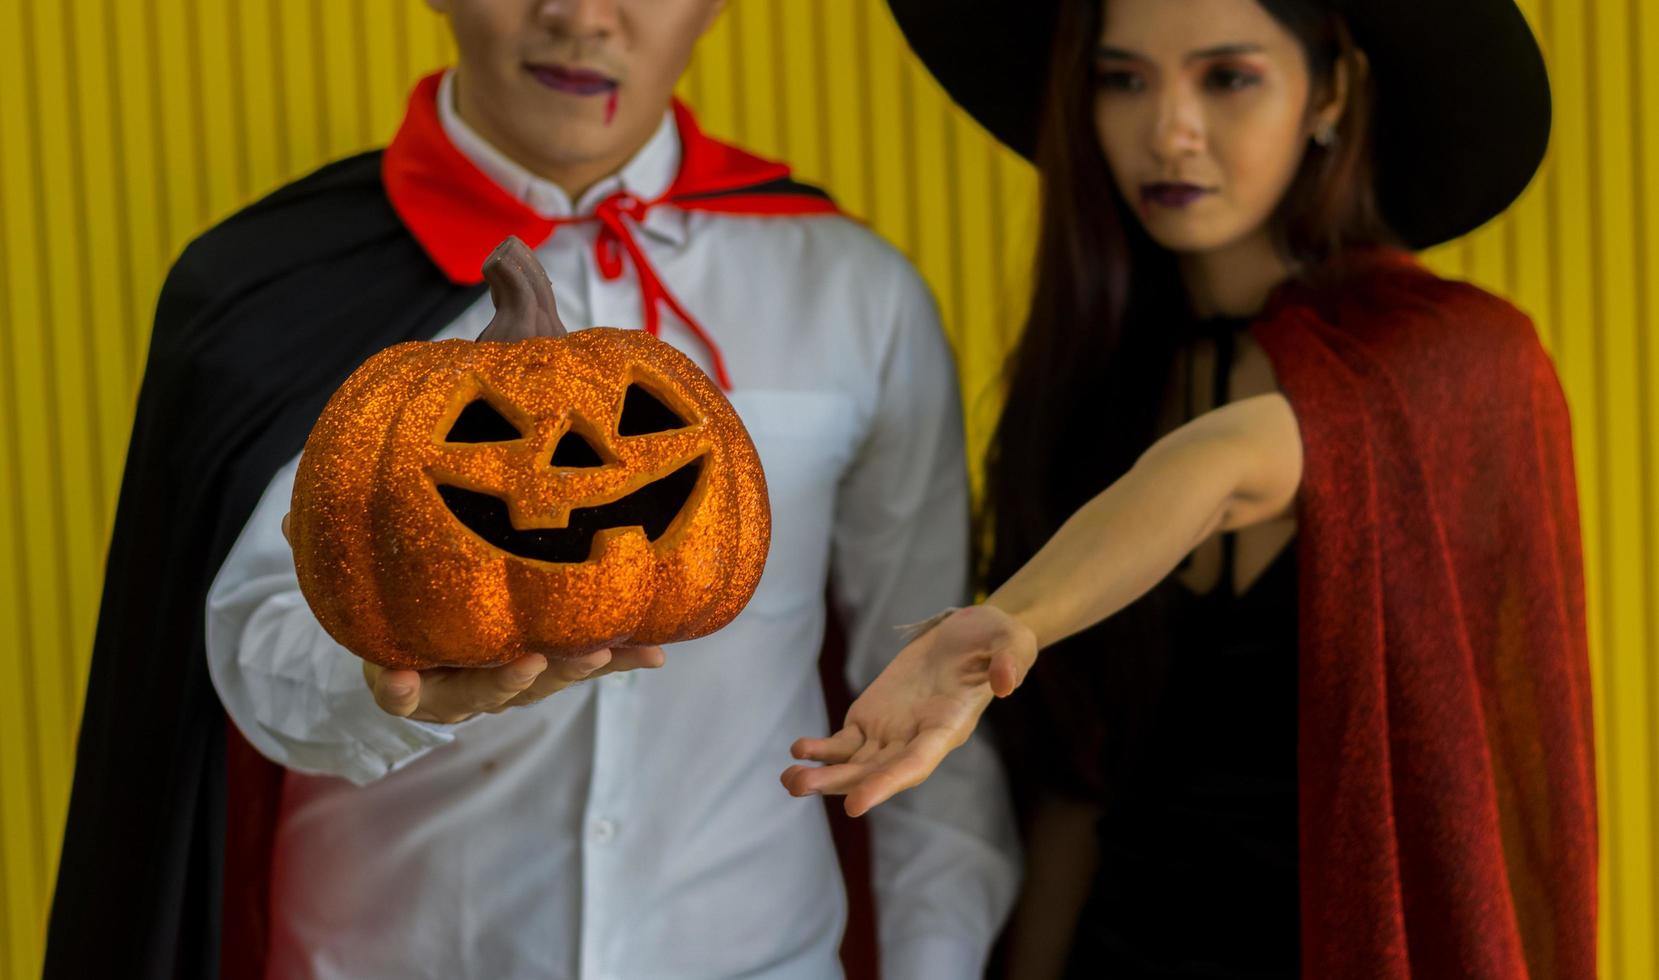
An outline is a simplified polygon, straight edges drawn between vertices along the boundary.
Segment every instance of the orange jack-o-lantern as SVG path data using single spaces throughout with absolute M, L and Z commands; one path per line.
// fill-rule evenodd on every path
M 553 309 L 551 289 L 533 256 L 514 238 L 485 265 L 498 314 L 480 339 L 401 343 L 369 359 L 334 395 L 307 441 L 295 481 L 290 531 L 302 591 L 323 627 L 358 656 L 392 668 L 504 664 L 529 652 L 570 657 L 617 644 L 660 644 L 707 635 L 736 617 L 758 585 L 769 543 L 770 513 L 763 473 L 753 444 L 728 401 L 706 375 L 676 349 L 641 331 L 595 328 L 566 335 Z

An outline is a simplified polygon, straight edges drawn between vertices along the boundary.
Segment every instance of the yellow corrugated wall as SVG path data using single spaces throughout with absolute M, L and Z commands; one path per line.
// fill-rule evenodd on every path
M 246 202 L 325 161 L 387 140 L 412 79 L 451 56 L 443 24 L 414 0 L 0 0 L 0 980 L 38 975 L 111 514 L 156 293 L 167 265 L 191 236 Z M 1604 976 L 1640 980 L 1656 976 L 1659 701 L 1659 324 L 1659 6 L 1650 0 L 1523 0 L 1550 58 L 1557 108 L 1554 144 L 1542 177 L 1508 218 L 1429 257 L 1435 268 L 1506 294 L 1534 315 L 1559 366 L 1574 412 L 1583 503 L 1601 770 Z M 1031 243 L 1035 179 L 954 109 L 906 52 L 880 0 L 737 0 L 704 45 L 683 90 L 714 132 L 787 159 L 914 258 L 937 293 L 964 372 L 973 442 L 981 444 L 995 409 L 991 380 L 1016 328 Z

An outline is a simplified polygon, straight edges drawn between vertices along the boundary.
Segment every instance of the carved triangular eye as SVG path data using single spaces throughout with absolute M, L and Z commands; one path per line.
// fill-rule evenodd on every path
M 603 466 L 605 462 L 589 441 L 577 431 L 571 430 L 562 437 L 556 447 L 551 459 L 551 466 L 562 468 L 582 468 Z
M 523 433 L 499 411 L 483 398 L 477 398 L 466 406 L 446 434 L 445 441 L 452 443 L 484 443 L 514 441 L 523 438 Z
M 638 384 L 629 384 L 618 423 L 618 434 L 622 436 L 644 435 L 669 431 L 686 427 L 688 423 L 654 395 Z

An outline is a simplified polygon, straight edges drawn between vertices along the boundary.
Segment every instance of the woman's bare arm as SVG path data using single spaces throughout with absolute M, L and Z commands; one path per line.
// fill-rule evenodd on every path
M 982 605 L 954 611 L 905 647 L 851 706 L 842 729 L 831 737 L 799 739 L 792 748 L 797 759 L 828 764 L 818 769 L 792 765 L 782 778 L 793 794 L 846 794 L 846 810 L 855 816 L 927 778 L 942 758 L 969 737 L 992 696 L 1008 696 L 1023 680 L 1040 649 L 1103 620 L 1145 593 L 1172 571 L 1185 555 L 1215 532 L 1240 529 L 1279 516 L 1293 504 L 1302 473 L 1302 447 L 1294 413 L 1282 395 L 1270 394 L 1239 401 L 1201 416 L 1158 442 L 1121 478 L 1075 513 L 1037 554 Z
M 1188 553 L 1216 532 L 1241 529 L 1281 515 L 1292 505 L 1302 476 L 1302 446 L 1294 414 L 1282 394 L 1269 394 L 1242 400 L 1209 412 L 1176 430 L 1147 450 L 1131 471 L 1081 508 L 1023 568 L 989 598 L 988 603 L 1010 614 L 1033 630 L 1039 649 L 1101 621 L 1134 601 L 1170 573 Z

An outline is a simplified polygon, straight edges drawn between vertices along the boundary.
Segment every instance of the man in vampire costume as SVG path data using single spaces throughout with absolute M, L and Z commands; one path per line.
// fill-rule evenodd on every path
M 431 0 L 455 30 L 459 64 L 418 84 L 390 147 L 326 166 L 236 215 L 189 245 L 163 287 L 112 540 L 47 957 L 48 977 L 835 977 L 847 905 L 824 812 L 794 805 L 774 778 L 791 734 L 826 724 L 818 661 L 830 594 L 846 635 L 846 679 L 858 688 L 898 649 L 892 628 L 963 598 L 967 499 L 953 364 L 924 285 L 901 257 L 777 165 L 706 137 L 671 91 L 721 0 Z M 755 439 L 770 485 L 774 535 L 765 575 L 749 608 L 721 633 L 669 649 L 662 671 L 620 670 L 499 712 L 422 709 L 437 685 L 370 688 L 361 662 L 326 637 L 300 595 L 282 528 L 299 449 L 329 395 L 369 356 L 399 341 L 476 336 L 491 314 L 480 263 L 509 234 L 528 242 L 551 277 L 565 322 L 643 327 L 682 349 L 723 386 Z M 975 977 L 1013 896 L 1018 871 L 1013 828 L 995 755 L 977 743 L 958 753 L 952 774 L 888 810 L 870 831 L 881 972 L 890 978 Z M 518 661 L 486 676 L 507 697 L 559 689 Z

